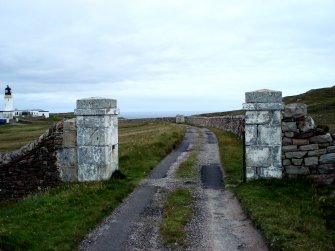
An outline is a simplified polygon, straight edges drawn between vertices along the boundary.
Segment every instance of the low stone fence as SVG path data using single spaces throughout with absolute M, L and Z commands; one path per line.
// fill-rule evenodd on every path
M 220 129 L 231 132 L 235 134 L 239 137 L 241 138 L 243 137 L 244 127 L 244 116 L 242 115 L 238 115 L 236 116 L 229 116 L 207 117 L 197 117 L 193 116 L 185 117 L 185 123 L 193 125 L 208 127 L 212 127 Z
M 61 182 L 59 171 L 57 165 L 57 151 L 62 147 L 63 141 L 63 123 L 59 123 L 53 126 L 36 140 L 17 150 L 10 152 L 0 153 L 0 199 L 12 199 L 19 198 L 34 192 L 57 185 Z
M 140 122 L 138 123 L 145 122 L 169 122 L 174 123 L 176 119 L 175 117 L 163 117 L 159 118 L 147 118 L 131 119 L 119 119 L 119 122 Z
M 285 107 L 285 111 L 283 115 L 282 128 L 282 153 L 283 175 L 289 178 L 294 178 L 304 176 L 310 176 L 316 179 L 319 183 L 330 184 L 334 183 L 335 175 L 335 134 L 331 135 L 327 126 L 315 126 L 313 119 L 309 116 L 307 116 L 307 107 L 303 104 L 290 104 Z

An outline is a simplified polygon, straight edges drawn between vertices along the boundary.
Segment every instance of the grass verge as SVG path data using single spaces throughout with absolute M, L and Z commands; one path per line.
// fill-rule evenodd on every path
M 120 127 L 119 133 L 120 151 L 120 171 L 126 176 L 122 179 L 115 178 L 102 182 L 65 184 L 40 194 L 32 196 L 14 203 L 0 206 L 0 250 L 74 250 L 84 235 L 106 216 L 134 189 L 141 179 L 145 177 L 156 164 L 181 142 L 186 128 L 174 124 L 162 123 L 143 123 L 132 126 L 128 123 L 126 128 Z
M 179 188 L 174 191 L 170 192 L 167 197 L 164 207 L 164 212 L 162 217 L 162 221 L 160 225 L 160 234 L 163 240 L 164 245 L 168 246 L 173 249 L 182 248 L 186 247 L 186 238 L 185 227 L 190 221 L 192 217 L 193 213 L 192 205 L 193 201 L 192 194 L 188 189 Z
M 335 190 L 334 186 L 320 186 L 314 183 L 310 180 L 280 180 L 272 179 L 270 180 L 258 180 L 246 183 L 240 183 L 236 188 L 231 188 L 239 199 L 243 207 L 257 227 L 260 229 L 268 244 L 272 250 L 335 250 Z M 212 129 L 217 135 L 219 142 L 221 159 L 229 182 L 237 184 L 242 176 L 242 142 L 232 134 Z
M 242 141 L 232 133 L 223 131 L 219 129 L 213 128 L 209 128 L 216 134 L 218 141 L 219 145 L 219 149 L 221 162 L 224 168 L 225 180 L 225 184 L 236 185 L 242 182 L 243 178 L 243 154 Z

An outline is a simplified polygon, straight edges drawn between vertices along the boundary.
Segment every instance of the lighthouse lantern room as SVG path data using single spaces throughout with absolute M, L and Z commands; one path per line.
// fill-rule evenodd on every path
M 8 111 L 12 111 L 14 110 L 13 105 L 13 99 L 11 91 L 11 89 L 7 84 L 7 87 L 5 89 L 5 98 L 4 96 L 5 102 L 5 109 L 3 110 Z

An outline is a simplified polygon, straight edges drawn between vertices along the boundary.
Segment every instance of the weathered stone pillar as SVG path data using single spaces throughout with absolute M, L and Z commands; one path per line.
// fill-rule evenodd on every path
M 72 119 L 63 121 L 63 126 L 62 145 L 60 149 L 57 149 L 57 165 L 60 173 L 60 177 L 62 181 L 69 182 L 74 181 L 78 181 L 77 157 L 76 144 L 77 137 L 76 134 L 76 124 L 75 119 Z
M 242 105 L 245 111 L 246 109 L 245 124 L 245 138 L 246 178 L 248 180 L 271 177 L 282 178 L 281 142 L 281 110 L 283 110 L 282 97 L 282 93 L 278 91 L 263 90 L 252 92 L 247 92 L 245 96 L 246 103 Z
M 179 124 L 184 124 L 185 122 L 185 116 L 183 115 L 177 115 L 176 118 L 176 123 Z
M 77 148 L 78 170 L 78 181 L 96 181 L 109 179 L 114 171 L 118 168 L 118 117 L 119 111 L 116 100 L 103 98 L 89 98 L 85 99 L 77 100 L 77 109 L 75 109 L 77 132 Z

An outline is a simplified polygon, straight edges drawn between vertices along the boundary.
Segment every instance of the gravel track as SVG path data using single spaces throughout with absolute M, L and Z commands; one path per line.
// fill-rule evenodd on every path
M 120 206 L 83 240 L 78 250 L 171 250 L 163 245 L 159 237 L 159 227 L 165 199 L 167 193 L 179 187 L 190 188 L 193 193 L 195 214 L 190 224 L 186 226 L 188 248 L 185 250 L 255 250 L 259 251 L 268 250 L 261 236 L 243 212 L 235 196 L 224 188 L 222 173 L 217 141 L 215 134 L 204 128 L 188 127 L 182 145 L 163 160 L 151 173 Z M 175 177 L 175 172 L 181 163 L 188 158 L 191 151 L 198 151 L 198 161 L 197 165 L 199 176 L 192 179 L 182 180 Z

